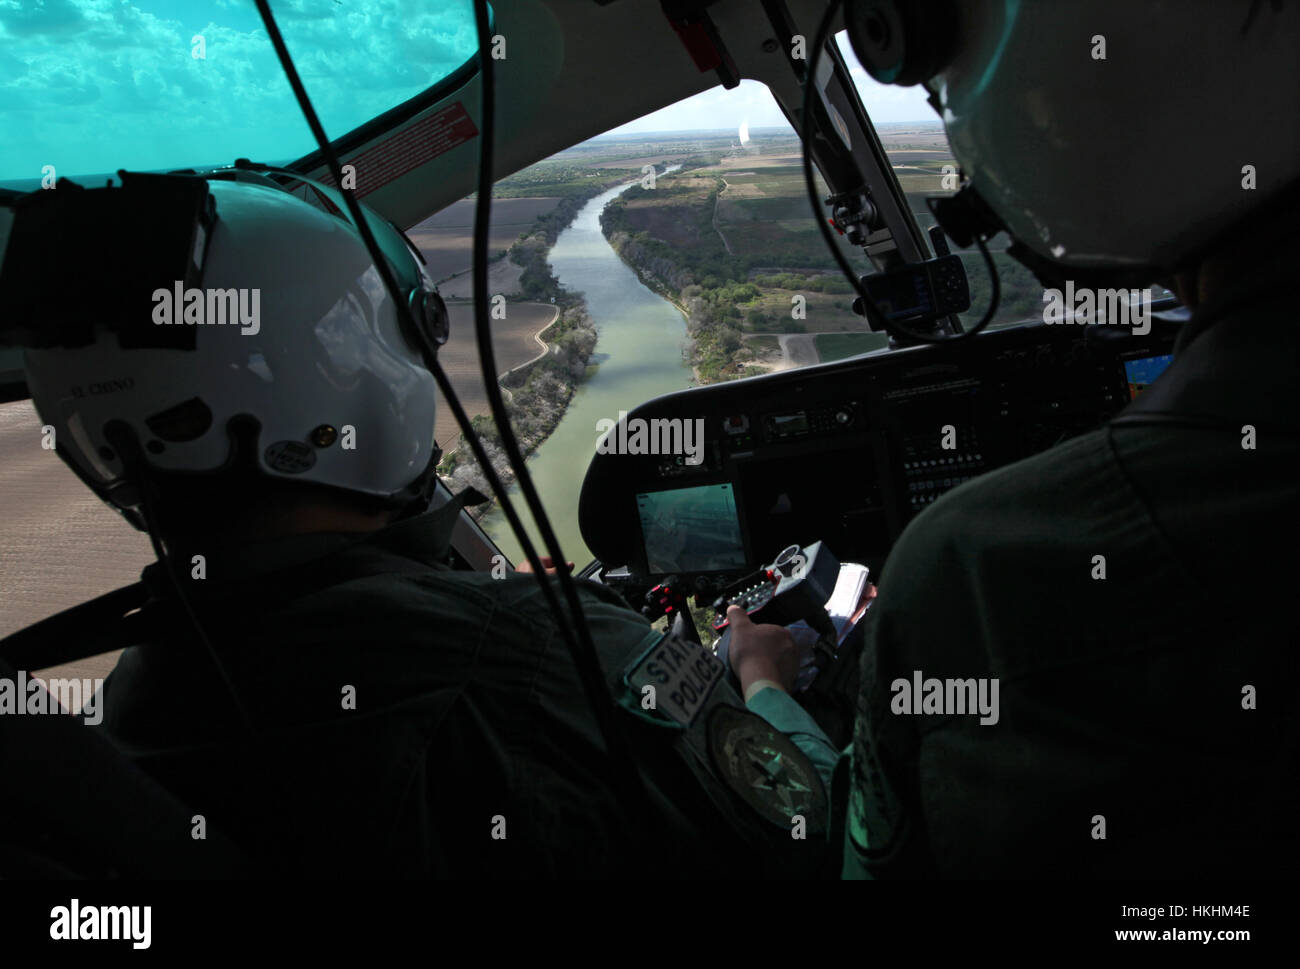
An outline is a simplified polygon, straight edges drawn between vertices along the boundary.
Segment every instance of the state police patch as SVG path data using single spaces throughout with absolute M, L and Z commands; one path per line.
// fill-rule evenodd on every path
M 689 642 L 674 634 L 664 636 L 640 657 L 625 674 L 624 681 L 639 695 L 646 687 L 653 687 L 655 703 L 653 708 L 684 727 L 690 727 L 707 704 L 715 688 L 723 679 L 725 667 L 717 657 L 697 643 Z

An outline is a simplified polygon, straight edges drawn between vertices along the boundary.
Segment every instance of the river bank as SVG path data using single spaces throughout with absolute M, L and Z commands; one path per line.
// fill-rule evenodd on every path
M 637 183 L 627 182 L 620 185 L 596 184 L 588 191 L 565 199 L 555 210 L 538 220 L 534 230 L 514 243 L 507 259 L 519 267 L 519 289 L 526 300 L 551 303 L 557 312 L 553 320 L 533 336 L 543 350 L 536 357 L 499 375 L 510 423 L 521 451 L 527 459 L 552 435 L 567 413 L 575 393 L 586 378 L 599 335 L 581 291 L 568 289 L 556 276 L 549 258 L 559 238 L 592 203 L 593 199 L 607 199 Z M 470 486 L 488 496 L 492 495 L 485 476 L 463 441 L 446 454 L 438 469 L 454 493 Z M 509 487 L 515 478 L 491 414 L 480 414 L 470 421 L 498 477 Z M 476 519 L 491 511 L 494 502 L 470 509 Z
M 586 372 L 553 431 L 528 461 L 529 473 L 546 506 L 552 524 L 568 558 L 581 563 L 590 558 L 577 523 L 577 503 L 586 469 L 599 440 L 601 423 L 654 397 L 690 387 L 692 374 L 683 361 L 682 346 L 687 336 L 684 313 L 645 286 L 612 249 L 600 229 L 599 217 L 605 206 L 630 186 L 623 185 L 593 198 L 559 237 L 549 256 L 552 272 L 566 292 L 580 293 L 600 338 L 590 358 Z M 520 560 L 520 548 L 502 514 L 494 506 L 479 522 L 512 561 Z M 517 495 L 517 486 L 510 486 L 511 496 Z
M 685 353 L 697 385 L 765 373 L 765 367 L 751 365 L 757 356 L 744 340 L 746 333 L 773 332 L 777 321 L 740 308 L 763 296 L 759 288 L 744 282 L 753 258 L 734 253 L 718 227 L 717 207 L 724 180 L 707 166 L 692 166 L 696 168 L 653 190 L 631 190 L 607 208 L 600 219 L 603 234 L 623 262 L 634 270 L 641 282 L 680 309 L 686 318 L 689 337 Z
M 582 298 L 561 290 L 557 283 L 553 319 L 532 335 L 542 350 L 535 357 L 498 375 L 511 426 L 521 451 L 527 457 L 547 439 L 559 423 L 585 374 L 598 337 Z M 471 486 L 487 496 L 492 492 L 480 467 L 462 440 L 445 455 L 438 469 L 454 493 Z M 489 412 L 472 417 L 471 424 L 499 478 L 507 485 L 515 480 L 495 422 Z M 470 510 L 476 518 L 487 510 L 485 505 Z

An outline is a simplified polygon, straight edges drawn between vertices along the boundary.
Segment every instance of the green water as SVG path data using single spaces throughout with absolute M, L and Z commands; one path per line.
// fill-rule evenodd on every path
M 691 371 L 681 355 L 687 329 L 682 315 L 673 305 L 644 286 L 616 254 L 601 233 L 598 218 L 606 203 L 623 191 L 625 186 L 608 191 L 590 201 L 558 239 L 549 257 L 556 277 L 567 290 L 582 293 L 599 336 L 587 380 L 579 386 L 556 430 L 528 460 L 528 468 L 567 558 L 580 567 L 591 559 L 578 527 L 577 503 L 585 473 L 598 441 L 597 422 L 605 418 L 617 420 L 620 410 L 627 411 L 646 400 L 690 386 Z M 485 530 L 513 562 L 523 561 L 521 550 L 503 514 L 496 507 L 481 521 Z M 545 553 L 516 483 L 509 491 L 540 553 Z

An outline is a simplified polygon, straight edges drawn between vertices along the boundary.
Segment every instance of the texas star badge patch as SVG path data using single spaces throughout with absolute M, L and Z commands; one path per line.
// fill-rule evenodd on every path
M 707 724 L 710 755 L 719 773 L 733 790 L 767 820 L 789 831 L 795 815 L 803 816 L 809 834 L 824 834 L 828 804 L 825 788 L 812 763 L 792 741 L 757 714 L 737 707 L 719 706 L 711 714 Z

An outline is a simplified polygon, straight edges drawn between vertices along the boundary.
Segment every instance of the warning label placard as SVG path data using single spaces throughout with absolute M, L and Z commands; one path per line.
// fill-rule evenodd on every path
M 461 102 L 455 102 L 406 128 L 346 161 L 343 166 L 352 166 L 355 171 L 355 194 L 361 198 L 431 160 L 477 136 L 478 130 Z M 319 180 L 327 184 L 334 185 L 332 176 L 326 171 Z

